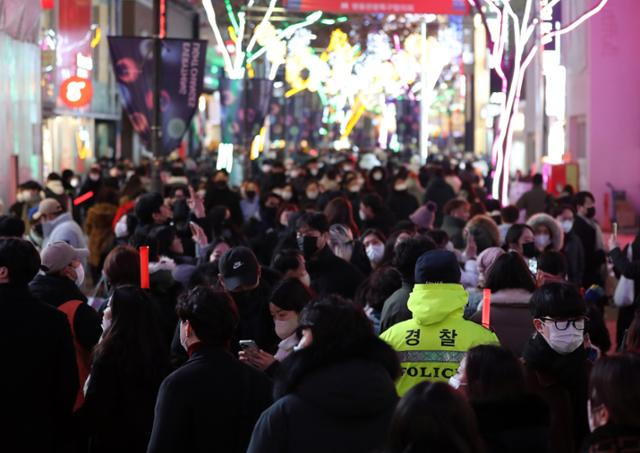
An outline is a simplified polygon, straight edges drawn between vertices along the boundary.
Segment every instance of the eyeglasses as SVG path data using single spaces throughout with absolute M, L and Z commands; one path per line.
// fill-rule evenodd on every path
M 550 318 L 543 318 L 541 319 L 544 323 L 548 321 L 554 323 L 557 330 L 562 331 L 568 330 L 569 326 L 573 326 L 576 330 L 583 331 L 585 330 L 585 322 L 587 318 L 580 318 L 565 320 L 561 320 Z

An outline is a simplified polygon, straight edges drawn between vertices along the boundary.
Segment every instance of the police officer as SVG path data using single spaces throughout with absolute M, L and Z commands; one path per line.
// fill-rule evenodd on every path
M 463 319 L 463 312 L 468 296 L 460 282 L 461 272 L 455 253 L 444 250 L 433 250 L 423 254 L 416 263 L 415 276 L 415 284 L 408 300 L 408 307 L 412 314 L 412 319 L 396 324 L 380 336 L 399 353 L 403 375 L 396 381 L 398 393 L 402 396 L 412 387 L 422 381 L 446 381 L 455 375 L 460 362 L 468 349 L 481 344 L 499 344 L 498 339 L 492 332 L 472 322 Z

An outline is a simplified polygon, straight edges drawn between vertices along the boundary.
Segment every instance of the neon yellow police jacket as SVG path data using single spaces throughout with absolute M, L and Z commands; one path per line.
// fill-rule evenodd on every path
M 460 284 L 415 284 L 409 298 L 408 307 L 413 315 L 412 319 L 394 325 L 380 335 L 399 355 L 403 374 L 396 383 L 398 394 L 402 396 L 415 385 L 423 381 L 447 381 L 456 374 L 459 365 L 467 350 L 480 344 L 499 344 L 498 338 L 489 330 L 473 322 L 463 319 L 463 312 L 469 296 Z

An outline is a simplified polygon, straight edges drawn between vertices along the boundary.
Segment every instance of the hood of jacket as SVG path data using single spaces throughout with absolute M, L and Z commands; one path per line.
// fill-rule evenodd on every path
M 551 242 L 555 251 L 561 251 L 564 244 L 564 233 L 561 227 L 555 219 L 546 213 L 539 213 L 531 216 L 527 222 L 527 225 L 534 229 L 539 225 L 543 225 L 547 227 L 551 234 Z
M 407 305 L 417 323 L 422 326 L 436 324 L 451 316 L 455 316 L 462 318 L 465 305 L 467 304 L 468 295 L 461 284 L 415 284 L 411 293 Z
M 492 247 L 498 247 L 500 244 L 500 234 L 498 226 L 490 216 L 486 215 L 476 215 L 467 223 L 466 227 L 474 237 L 475 241 L 476 241 L 478 253 L 480 253 L 485 250 Z
M 57 307 L 69 301 L 74 300 L 87 301 L 86 297 L 73 281 L 65 277 L 55 275 L 41 274 L 36 276 L 29 285 L 29 288 L 34 297 L 44 303 Z
M 335 363 L 315 371 L 307 376 L 299 385 L 294 393 L 306 402 L 334 416 L 345 417 L 361 417 L 374 416 L 384 412 L 392 410 L 398 400 L 393 382 L 387 371 L 379 364 L 369 360 L 356 358 L 345 362 Z

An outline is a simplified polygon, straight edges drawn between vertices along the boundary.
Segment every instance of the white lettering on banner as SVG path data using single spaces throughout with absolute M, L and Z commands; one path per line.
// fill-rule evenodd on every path
M 193 46 L 191 58 L 191 64 L 189 84 L 188 106 L 191 108 L 195 108 L 197 104 L 198 100 L 198 96 L 197 89 L 199 73 L 200 45 L 199 43 L 194 43 Z
M 181 65 L 180 71 L 179 92 L 180 95 L 187 95 L 188 88 L 189 66 L 191 50 L 191 43 L 187 42 L 182 44 Z

